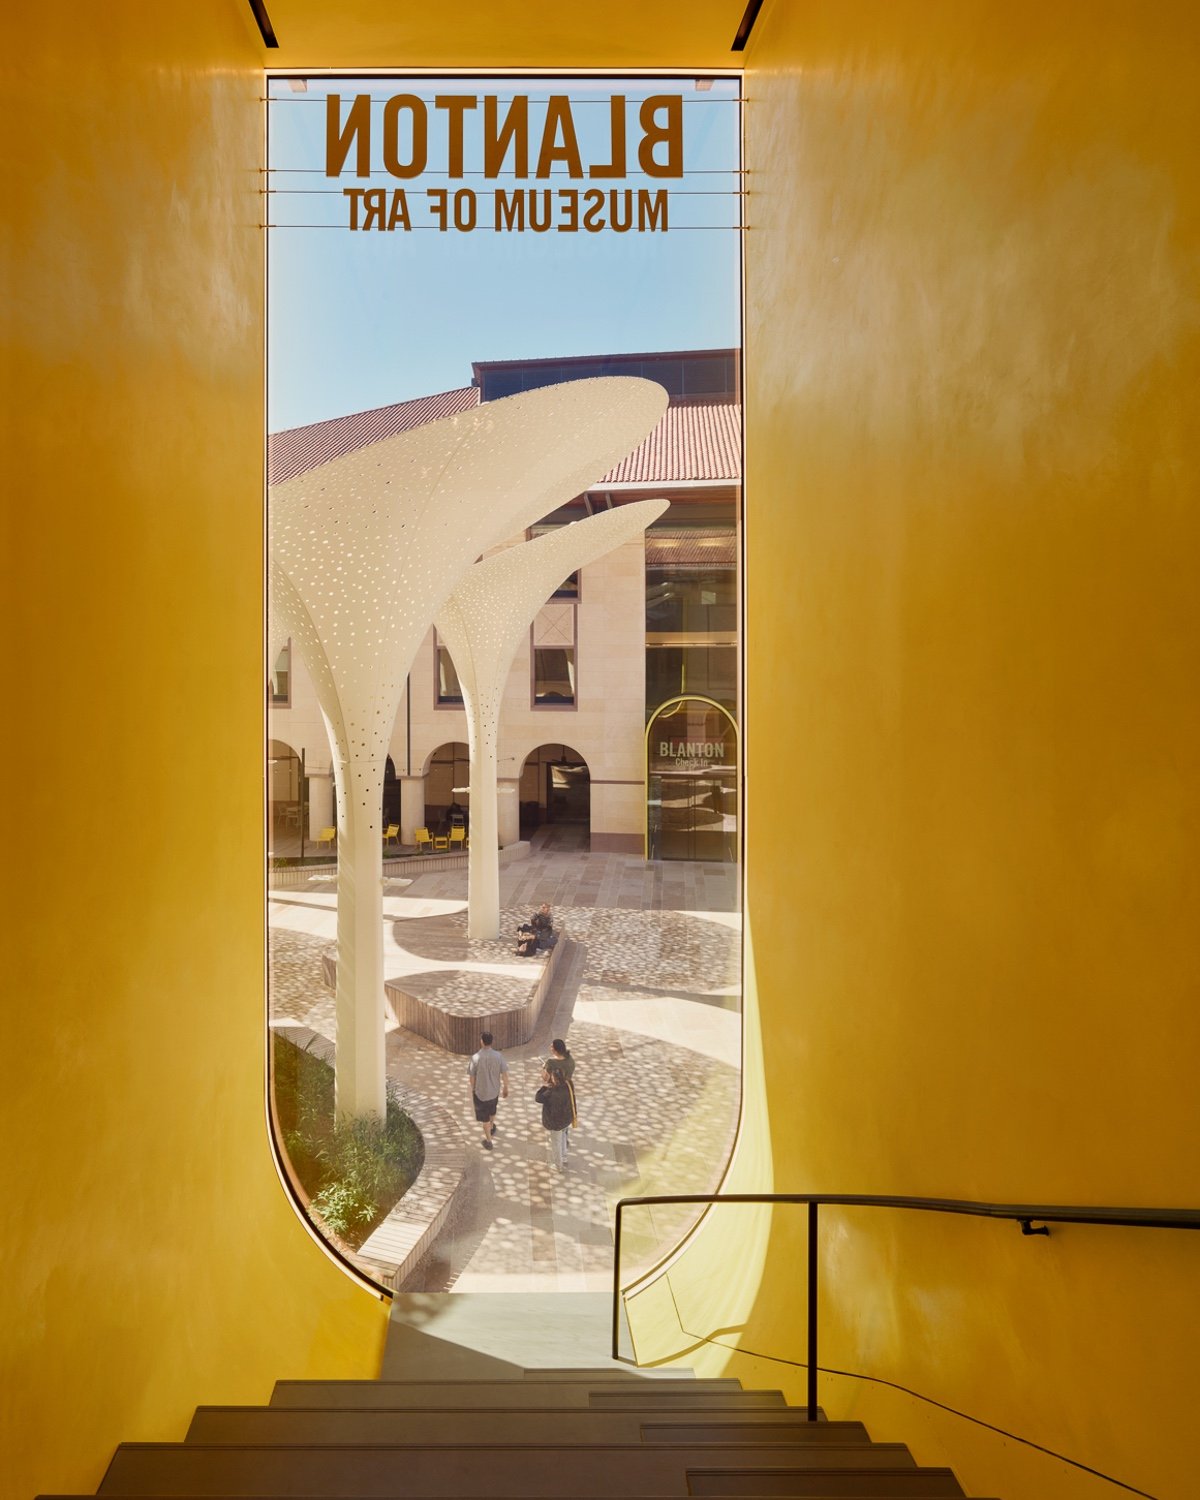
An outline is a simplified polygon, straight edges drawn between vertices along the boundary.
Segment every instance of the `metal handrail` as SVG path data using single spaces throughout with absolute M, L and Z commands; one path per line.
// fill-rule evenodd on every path
M 715 1193 L 641 1196 L 620 1199 L 616 1205 L 613 1274 L 612 1357 L 619 1360 L 619 1323 L 623 1292 L 619 1282 L 623 1211 L 628 1207 L 719 1204 L 808 1205 L 807 1336 L 807 1420 L 817 1422 L 818 1327 L 817 1318 L 819 1209 L 821 1205 L 901 1209 L 1010 1220 L 1019 1224 L 1023 1235 L 1049 1235 L 1049 1223 L 1064 1223 L 1168 1229 L 1200 1230 L 1200 1209 L 1148 1209 L 984 1203 L 967 1200 L 846 1194 Z M 646 1272 L 636 1279 L 644 1282 Z

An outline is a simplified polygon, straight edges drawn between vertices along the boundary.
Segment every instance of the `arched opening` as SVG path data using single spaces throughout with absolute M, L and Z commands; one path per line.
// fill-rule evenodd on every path
M 401 799 L 401 790 L 391 755 L 386 758 L 384 774 L 382 806 L 382 823 L 385 828 L 390 824 L 400 823 Z
M 590 845 L 591 813 L 591 780 L 589 767 L 583 757 L 568 744 L 548 743 L 537 747 L 528 754 L 522 766 L 518 787 L 521 837 L 545 847 L 589 849 Z
M 270 739 L 268 743 L 267 766 L 267 803 L 268 853 L 270 857 L 293 857 L 301 854 L 305 831 L 306 783 L 303 754 L 282 740 Z
M 468 745 L 463 742 L 447 742 L 437 747 L 430 755 L 426 767 L 424 790 L 424 810 L 425 826 L 433 831 L 448 832 L 452 823 L 466 816 L 464 810 L 469 800 L 464 790 L 470 785 L 470 762 Z
M 645 728 L 664 700 L 700 691 L 739 715 L 737 563 L 741 440 L 736 235 L 655 237 L 664 264 L 681 242 L 711 247 L 713 297 L 689 298 L 682 323 L 613 300 L 602 339 L 556 307 L 541 336 L 548 358 L 520 358 L 545 299 L 522 295 L 493 253 L 500 240 L 482 234 L 454 242 L 468 255 L 453 294 L 472 310 L 460 333 L 444 330 L 462 384 L 437 391 L 429 340 L 388 347 L 375 407 L 356 412 L 335 368 L 306 359 L 306 392 L 285 393 L 287 346 L 308 310 L 273 279 L 272 342 L 271 547 L 278 619 L 301 588 L 313 607 L 292 626 L 298 639 L 322 616 L 311 680 L 301 648 L 289 676 L 291 722 L 306 725 L 315 802 L 321 768 L 331 763 L 343 788 L 336 875 L 296 872 L 306 899 L 272 901 L 272 1025 L 317 1033 L 350 1082 L 384 1076 L 410 1101 L 428 1099 L 432 1144 L 464 1149 L 478 1164 L 419 1265 L 395 1268 L 407 1291 L 515 1289 L 565 1290 L 570 1277 L 611 1275 L 611 1185 L 645 1193 L 713 1189 L 722 1178 L 737 1119 L 740 1075 L 740 926 L 738 866 L 685 852 L 670 869 L 645 860 Z M 477 494 L 489 519 L 509 441 L 499 442 L 512 401 L 578 412 L 578 433 L 613 431 L 611 447 L 531 496 L 529 515 L 464 548 Z M 736 85 L 682 76 L 652 86 L 685 102 L 698 185 L 739 181 Z M 514 573 L 536 575 L 539 589 L 502 659 L 471 684 L 472 650 L 451 647 L 457 613 L 498 626 L 508 595 L 477 580 L 479 565 L 512 550 Z M 548 1129 L 533 1096 L 554 1036 L 579 1059 L 580 1123 L 547 1216 Z M 500 1109 L 499 1140 L 485 1144 L 464 1088 L 464 1049 L 476 1050 L 482 1015 L 504 1017 L 493 1033 L 523 1083 Z M 318 166 L 305 124 L 331 81 L 278 80 L 270 82 L 271 172 Z M 571 524 L 605 521 L 649 501 L 657 508 L 643 531 L 546 580 L 521 549 L 550 548 Z M 438 428 L 452 421 L 457 432 L 499 435 L 475 481 L 455 463 L 399 463 L 404 454 L 443 453 Z M 625 1233 L 625 1268 L 651 1265 L 688 1230 L 690 1215 L 657 1215 Z M 331 503 L 320 545 L 339 548 L 337 569 L 289 521 L 305 479 Z M 283 207 L 317 204 L 281 190 L 271 252 L 301 272 L 310 219 L 287 225 Z M 366 547 L 357 528 L 377 526 L 369 488 L 379 480 L 391 487 L 378 516 L 413 506 L 411 524 Z M 641 434 L 620 452 L 606 382 L 631 410 L 655 391 Z M 550 474 L 555 446 L 575 428 L 557 420 L 535 440 L 531 473 Z M 517 936 L 546 906 L 555 943 L 521 953 Z M 381 785 L 384 829 L 367 828 L 353 789 Z M 394 285 L 387 279 L 367 290 L 371 316 L 392 317 Z M 737 229 L 738 193 L 693 227 Z M 539 112 L 545 91 L 505 77 L 500 98 L 515 90 Z M 717 199 L 679 188 L 679 216 Z M 421 280 L 432 287 L 445 265 L 444 240 Z M 315 750 L 322 719 L 335 733 L 327 759 Z M 610 99 L 641 107 L 624 80 Z M 347 200 L 332 193 L 323 207 L 341 215 Z M 382 942 L 367 918 L 378 897 Z M 604 289 L 583 283 L 581 309 Z M 405 252 L 437 238 L 413 234 Z M 411 1213 L 432 1202 L 423 1185 Z
M 719 703 L 696 695 L 674 698 L 658 708 L 648 724 L 646 734 L 646 776 L 647 794 L 646 859 L 736 862 L 738 829 L 737 732 L 733 716 Z

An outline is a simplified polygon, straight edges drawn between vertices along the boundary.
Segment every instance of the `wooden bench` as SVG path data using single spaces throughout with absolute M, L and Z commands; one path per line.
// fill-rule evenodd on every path
M 561 931 L 555 948 L 523 962 L 536 969 L 527 982 L 523 976 L 461 970 L 445 970 L 413 974 L 384 982 L 385 996 L 389 1012 L 398 1024 L 453 1053 L 468 1056 L 478 1050 L 481 1031 L 490 1031 L 501 1051 L 530 1040 L 575 944 Z

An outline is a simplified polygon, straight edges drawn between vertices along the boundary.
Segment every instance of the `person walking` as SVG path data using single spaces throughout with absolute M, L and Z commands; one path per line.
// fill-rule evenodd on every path
M 547 1060 L 546 1067 L 556 1066 L 560 1068 L 567 1082 L 571 1084 L 575 1070 L 575 1061 L 564 1040 L 560 1038 L 556 1038 L 551 1042 L 552 1056 Z
M 561 1173 L 566 1167 L 566 1134 L 573 1121 L 574 1109 L 571 1089 L 560 1066 L 552 1061 L 542 1070 L 543 1083 L 535 1095 L 535 1101 L 542 1104 L 542 1125 L 549 1133 L 551 1164 Z
M 493 1047 L 493 1034 L 484 1030 L 481 1034 L 481 1048 L 472 1058 L 468 1067 L 475 1117 L 483 1128 L 482 1147 L 489 1151 L 494 1149 L 492 1138 L 495 1124 L 495 1117 L 500 1097 L 508 1098 L 508 1066 L 501 1053 Z
M 551 1055 L 544 1066 L 548 1069 L 558 1067 L 562 1072 L 571 1092 L 573 1117 L 572 1124 L 578 1123 L 574 1117 L 577 1108 L 573 1080 L 575 1069 L 575 1059 L 568 1049 L 564 1039 L 556 1038 L 551 1043 Z M 569 1148 L 569 1134 L 563 1133 L 563 1150 L 565 1155 Z

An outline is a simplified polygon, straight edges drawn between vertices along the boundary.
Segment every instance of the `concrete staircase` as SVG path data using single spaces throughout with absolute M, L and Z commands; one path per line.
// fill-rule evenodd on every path
M 393 1324 L 383 1373 L 403 1377 L 349 1382 L 279 1381 L 267 1407 L 199 1407 L 183 1443 L 121 1444 L 97 1492 L 108 1500 L 156 1497 L 260 1497 L 337 1497 L 341 1500 L 483 1500 L 633 1500 L 672 1496 L 748 1497 L 788 1496 L 848 1500 L 927 1500 L 964 1494 L 950 1469 L 918 1467 L 905 1445 L 872 1442 L 862 1424 L 852 1421 L 809 1422 L 776 1391 L 745 1391 L 737 1380 L 641 1373 L 612 1362 L 589 1368 L 530 1368 L 411 1326 Z M 553 1320 L 553 1298 L 544 1298 L 539 1315 Z

